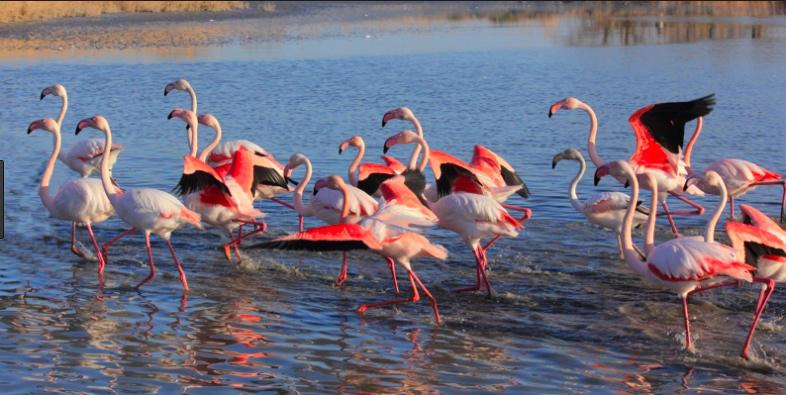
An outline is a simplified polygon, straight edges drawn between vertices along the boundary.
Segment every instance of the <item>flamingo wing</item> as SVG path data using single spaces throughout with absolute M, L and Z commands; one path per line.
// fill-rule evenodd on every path
M 368 230 L 357 224 L 339 224 L 313 228 L 276 239 L 251 246 L 251 248 L 296 250 L 319 251 L 342 251 L 364 249 L 381 250 L 382 246 Z
M 767 231 L 781 240 L 786 244 L 786 232 L 774 221 L 765 214 L 751 206 L 744 204 L 740 206 L 743 216 L 743 223 L 748 224 Z
M 441 163 L 439 172 L 441 176 L 436 181 L 438 196 L 441 198 L 455 192 L 463 192 L 479 194 L 484 194 L 484 189 L 483 185 L 475 174 L 467 168 L 453 163 Z
M 370 195 L 372 195 L 377 192 L 381 183 L 397 174 L 394 170 L 386 166 L 372 163 L 364 163 L 359 166 L 358 183 L 357 187 Z
M 750 224 L 735 222 L 727 222 L 725 226 L 726 232 L 729 237 L 733 247 L 738 255 L 744 255 L 746 263 L 756 266 L 758 266 L 759 258 L 766 257 L 772 260 L 777 260 L 786 264 L 786 239 L 779 237 L 762 228 Z
M 663 280 L 675 282 L 680 281 L 700 281 L 720 275 L 725 275 L 739 280 L 752 281 L 751 271 L 755 268 L 739 260 L 743 257 L 738 257 L 733 248 L 717 243 L 709 243 L 699 238 L 680 238 L 670 240 L 655 247 L 647 258 L 647 262 L 651 272 L 657 277 Z
M 391 156 L 387 155 L 381 155 L 382 158 L 386 166 L 392 170 L 397 174 L 403 173 L 408 167 L 397 159 Z
M 637 164 L 666 171 L 671 174 L 676 175 L 679 169 L 680 155 L 684 143 L 685 123 L 710 113 L 715 102 L 713 94 L 691 101 L 653 104 L 639 109 L 630 116 L 629 120 L 637 140 L 636 149 L 631 160 Z
M 198 159 L 187 154 L 184 158 L 183 173 L 177 185 L 173 189 L 177 195 L 181 196 L 201 191 L 211 186 L 217 187 L 230 196 L 231 194 L 224 182 L 224 177 L 220 175 L 217 171 Z
M 503 158 L 491 150 L 481 145 L 475 145 L 473 152 L 473 156 L 470 165 L 476 169 L 482 171 L 499 182 L 497 186 L 505 185 L 510 186 L 522 186 L 516 193 L 527 199 L 530 195 L 528 188 L 521 177 L 517 174 L 514 168 Z

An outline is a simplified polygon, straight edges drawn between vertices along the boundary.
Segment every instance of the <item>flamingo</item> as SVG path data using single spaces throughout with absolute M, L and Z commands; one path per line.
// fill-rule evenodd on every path
M 305 165 L 305 174 L 294 191 L 294 206 L 299 215 L 299 232 L 303 232 L 303 218 L 309 216 L 315 216 L 324 222 L 332 225 L 342 223 L 357 223 L 364 217 L 370 215 L 376 211 L 378 207 L 377 201 L 365 192 L 351 185 L 347 186 L 348 206 L 347 214 L 342 217 L 345 194 L 333 188 L 326 188 L 326 179 L 319 180 L 315 183 L 313 195 L 307 207 L 303 202 L 303 194 L 312 177 L 313 169 L 309 158 L 300 152 L 292 155 L 284 169 L 284 178 L 289 179 L 293 170 L 302 165 Z M 346 279 L 348 266 L 347 259 L 347 252 L 344 250 L 340 274 L 336 281 L 337 286 L 341 285 Z M 395 272 L 395 263 L 390 259 L 388 263 L 390 267 L 396 293 L 399 292 Z
M 615 230 L 620 257 L 624 259 L 622 248 L 621 231 L 624 215 L 630 202 L 630 197 L 626 194 L 619 192 L 600 192 L 592 195 L 582 202 L 578 198 L 576 191 L 577 185 L 586 172 L 586 163 L 581 153 L 576 148 L 569 148 L 555 155 L 552 161 L 552 170 L 562 160 L 576 160 L 579 164 L 579 171 L 571 182 L 568 192 L 571 204 L 575 210 L 581 213 L 592 223 L 607 228 Z M 636 205 L 636 212 L 633 219 L 634 227 L 638 228 L 646 221 L 649 211 L 639 200 Z
M 69 150 L 60 153 L 59 159 L 71 169 L 81 175 L 81 177 L 87 177 L 100 168 L 100 158 L 103 152 L 104 144 L 103 139 L 97 138 L 86 139 L 80 140 L 73 144 Z M 68 97 L 66 88 L 60 84 L 56 84 L 45 88 L 41 91 L 40 98 L 42 100 L 49 95 L 57 96 L 62 98 L 61 108 L 57 118 L 58 125 L 62 128 L 63 121 L 68 108 Z M 121 144 L 113 144 L 110 157 L 110 172 L 123 148 Z
M 689 102 L 660 103 L 643 107 L 632 114 L 629 119 L 637 141 L 636 148 L 629 161 L 637 173 L 650 171 L 655 173 L 661 195 L 660 201 L 674 234 L 679 237 L 679 232 L 671 215 L 703 215 L 705 208 L 681 195 L 683 186 L 687 172 L 680 156 L 684 138 L 684 127 L 686 122 L 709 114 L 715 102 L 712 94 Z M 598 123 L 594 110 L 587 104 L 573 97 L 569 97 L 551 105 L 549 111 L 550 118 L 561 109 L 579 109 L 587 112 L 590 118 L 590 130 L 588 138 L 588 149 L 592 161 L 597 168 L 607 163 L 601 159 L 596 148 L 596 139 Z M 673 212 L 669 209 L 666 200 L 667 193 L 693 207 L 696 211 Z M 702 191 L 692 188 L 686 191 L 691 194 L 702 195 Z M 619 181 L 624 182 L 624 178 L 620 177 Z
M 380 195 L 379 189 L 379 185 L 386 180 L 398 174 L 403 174 L 409 177 L 409 182 L 414 187 L 415 178 L 418 175 L 413 171 L 408 171 L 407 167 L 396 159 L 386 155 L 381 156 L 386 163 L 385 165 L 370 163 L 360 163 L 365 155 L 365 142 L 361 136 L 355 135 L 341 142 L 338 151 L 341 154 L 350 147 L 356 147 L 358 151 L 353 161 L 348 168 L 348 179 L 351 185 L 357 187 L 370 195 L 375 196 Z
M 255 199 L 268 199 L 289 208 L 294 210 L 293 205 L 275 198 L 276 195 L 292 192 L 283 177 L 283 166 L 276 160 L 274 156 L 258 145 L 247 140 L 235 140 L 218 143 L 221 137 L 218 133 L 214 141 L 216 144 L 211 143 L 212 149 L 206 159 L 207 163 L 212 167 L 216 168 L 219 174 L 223 174 L 231 168 L 231 161 L 235 152 L 242 146 L 254 153 L 254 165 L 256 184 Z M 195 91 L 189 82 L 182 78 L 166 85 L 164 91 L 165 97 L 170 91 L 177 90 L 187 92 L 191 98 L 192 107 L 191 111 L 197 114 L 197 97 Z M 205 154 L 204 150 L 200 157 Z M 191 138 L 189 134 L 189 145 Z
M 77 256 L 85 257 L 76 247 L 76 224 L 85 224 L 98 259 L 98 274 L 102 280 L 105 263 L 93 231 L 91 224 L 102 222 L 114 214 L 113 208 L 102 188 L 100 181 L 92 178 L 83 178 L 66 181 L 57 191 L 53 197 L 50 193 L 50 183 L 61 146 L 60 124 L 50 118 L 36 120 L 31 123 L 27 130 L 28 135 L 38 128 L 52 133 L 54 137 L 54 147 L 41 179 L 39 194 L 42 202 L 51 215 L 58 219 L 70 221 L 72 225 L 71 251 Z
M 389 260 L 394 259 L 406 269 L 412 289 L 412 296 L 407 299 L 398 299 L 377 303 L 360 305 L 357 310 L 362 313 L 371 308 L 418 301 L 419 297 L 418 287 L 430 299 L 436 323 L 441 323 L 436 300 L 411 268 L 411 258 L 426 256 L 442 260 L 447 258 L 447 250 L 440 245 L 433 244 L 421 234 L 409 230 L 411 226 L 431 226 L 437 219 L 405 185 L 404 176 L 396 176 L 384 182 L 380 187 L 386 200 L 373 215 L 364 217 L 357 223 L 346 222 L 351 216 L 350 204 L 353 194 L 352 189 L 339 176 L 329 176 L 323 183 L 323 189 L 329 188 L 340 191 L 343 196 L 340 220 L 338 224 L 314 228 L 257 245 L 262 248 L 294 249 L 328 251 L 340 250 L 345 252 L 351 249 L 371 249 Z
M 470 246 L 476 261 L 476 286 L 456 290 L 457 292 L 476 291 L 485 286 L 490 297 L 494 294 L 485 272 L 488 263 L 486 252 L 490 245 L 480 246 L 480 240 L 489 237 L 494 237 L 495 241 L 499 236 L 516 237 L 519 229 L 523 228 L 522 223 L 507 212 L 504 207 L 485 191 L 477 178 L 470 171 L 454 177 L 451 192 L 437 201 L 429 204 L 430 209 L 439 217 L 438 226 L 448 229 L 458 234 L 466 244 Z M 443 172 L 450 169 L 443 165 Z
M 741 196 L 761 185 L 781 185 L 783 189 L 781 204 L 780 222 L 783 223 L 784 219 L 786 202 L 786 179 L 781 175 L 748 161 L 740 159 L 723 159 L 712 162 L 704 171 L 716 171 L 723 179 L 729 193 L 728 197 L 730 208 L 730 219 L 734 219 L 734 198 Z M 701 132 L 703 123 L 699 117 L 695 133 L 686 146 L 684 160 L 689 178 L 697 174 L 692 170 L 691 159 L 694 143 Z M 697 183 L 693 184 L 705 193 L 716 195 L 719 193 L 718 189 L 710 187 L 700 179 Z
M 634 249 L 632 239 L 633 220 L 636 213 L 636 205 L 630 204 L 626 212 L 622 228 L 622 241 L 625 260 L 634 272 L 648 281 L 663 288 L 675 291 L 681 298 L 686 336 L 686 350 L 693 350 L 690 328 L 688 308 L 688 298 L 691 294 L 736 283 L 725 281 L 729 278 L 749 282 L 754 280 L 750 272 L 753 267 L 741 261 L 744 257 L 738 255 L 733 248 L 713 241 L 715 228 L 725 206 L 725 196 L 721 195 L 721 201 L 707 224 L 704 237 L 684 237 L 672 239 L 658 245 L 654 243 L 656 207 L 659 199 L 658 192 L 658 182 L 653 173 L 647 171 L 641 175 L 652 192 L 652 208 L 649 215 L 645 243 L 645 255 Z M 625 177 L 632 186 L 631 203 L 639 200 L 639 182 L 635 173 L 627 161 L 615 161 L 599 167 L 596 171 L 596 177 L 600 178 L 609 174 L 617 178 Z M 722 179 L 715 172 L 708 172 L 706 177 L 709 182 L 723 189 Z
M 756 312 L 741 352 L 742 358 L 749 359 L 749 349 L 756 328 L 767 303 L 775 288 L 776 282 L 786 282 L 786 232 L 781 227 L 762 212 L 748 205 L 742 204 L 741 209 L 743 217 L 743 222 L 726 222 L 726 231 L 737 254 L 745 256 L 746 262 L 756 266 L 756 278 L 760 278 L 763 282 L 756 307 Z
M 200 215 L 184 206 L 177 198 L 165 192 L 148 188 L 142 188 L 119 191 L 111 182 L 109 172 L 110 149 L 112 145 L 112 133 L 108 122 L 101 114 L 81 120 L 76 126 L 75 135 L 85 128 L 93 128 L 105 134 L 105 147 L 101 163 L 101 179 L 104 190 L 117 214 L 122 220 L 132 227 L 123 233 L 126 234 L 140 230 L 144 232 L 150 268 L 148 276 L 136 285 L 137 289 L 155 277 L 155 269 L 150 242 L 151 233 L 161 237 L 166 243 L 177 268 L 184 291 L 189 290 L 185 273 L 181 264 L 170 241 L 171 233 L 185 224 L 190 223 L 201 230 Z
M 181 195 L 185 195 L 184 202 L 188 208 L 200 214 L 203 221 L 224 231 L 229 237 L 229 241 L 224 244 L 225 259 L 230 260 L 230 247 L 234 246 L 235 256 L 241 260 L 237 246 L 244 235 L 240 234 L 233 240 L 232 232 L 242 224 L 251 224 L 264 230 L 266 224 L 257 222 L 257 218 L 263 218 L 265 214 L 254 208 L 252 203 L 253 165 L 252 153 L 243 147 L 236 150 L 230 171 L 223 176 L 207 165 L 202 158 L 196 158 L 198 139 L 198 124 L 211 125 L 220 137 L 220 125 L 215 117 L 210 114 L 203 114 L 198 119 L 193 112 L 177 108 L 169 114 L 168 119 L 178 118 L 187 123 L 192 138 L 191 154 L 184 157 L 184 172 L 177 188 Z

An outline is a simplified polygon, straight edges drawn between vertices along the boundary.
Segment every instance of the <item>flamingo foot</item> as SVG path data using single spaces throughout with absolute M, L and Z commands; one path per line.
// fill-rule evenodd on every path
M 395 265 L 395 263 L 393 259 L 389 257 L 386 257 L 386 260 L 389 266 L 393 282 L 395 293 L 398 297 L 400 294 L 400 292 L 397 280 Z
M 339 277 L 337 279 L 335 285 L 337 286 L 341 286 L 346 279 L 347 277 L 347 253 L 346 250 L 343 254 L 342 265 Z
M 420 298 L 414 276 L 411 271 L 408 274 L 408 275 L 412 288 L 412 295 L 410 298 L 402 299 L 397 299 L 371 304 L 366 304 L 360 305 L 357 309 L 358 312 L 362 313 L 366 312 L 369 308 L 376 308 L 390 305 L 406 303 L 412 303 L 416 302 L 420 300 Z

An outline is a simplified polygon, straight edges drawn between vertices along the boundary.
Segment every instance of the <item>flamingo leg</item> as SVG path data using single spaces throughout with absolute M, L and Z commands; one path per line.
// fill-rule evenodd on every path
M 713 285 L 704 287 L 700 287 L 693 290 L 689 292 L 687 296 L 690 296 L 694 294 L 701 293 L 708 290 L 724 287 L 736 285 L 740 284 L 739 283 L 738 281 L 729 281 L 731 282 L 727 282 Z
M 783 189 L 783 193 L 781 203 L 780 223 L 783 223 L 784 221 L 786 201 L 786 181 L 761 181 L 763 182 L 758 182 L 751 184 L 751 187 L 755 186 L 774 185 L 782 185 Z
M 304 217 L 301 215 L 299 215 L 299 228 L 298 226 L 299 232 L 303 232 L 304 228 Z
M 767 288 L 765 285 L 762 285 L 756 307 L 754 313 L 754 317 L 761 307 L 762 302 L 764 299 L 764 295 L 766 294 Z
M 137 289 L 155 277 L 155 267 L 153 259 L 152 250 L 150 242 L 150 233 L 145 231 L 145 238 L 146 246 L 148 254 L 150 269 L 149 275 L 134 287 Z
M 488 274 L 486 273 L 487 269 L 488 262 L 485 250 L 479 248 L 478 254 L 481 258 L 482 265 L 480 269 L 480 274 L 483 280 L 487 290 L 489 297 L 494 297 L 494 292 L 492 288 L 488 279 Z
M 275 197 L 271 197 L 270 200 L 274 202 L 284 206 L 292 210 L 295 210 L 295 207 L 291 204 L 283 201 Z
M 679 237 L 680 235 L 673 218 L 672 215 L 671 211 L 670 211 L 667 203 L 665 199 L 661 203 L 664 209 L 665 214 L 667 217 L 672 229 L 672 231 L 675 236 L 675 237 Z
M 732 220 L 734 219 L 734 210 L 735 212 L 734 203 L 734 197 L 729 195 L 728 196 L 729 203 L 730 209 L 730 214 L 729 219 Z
M 440 324 L 441 322 L 436 300 L 433 296 L 428 290 L 422 282 L 413 271 L 409 270 L 410 275 L 415 281 L 421 289 L 426 296 L 426 297 L 430 299 L 437 324 Z
M 240 227 L 238 231 L 238 237 L 230 241 L 230 243 L 240 243 L 240 241 L 258 233 L 266 231 L 267 227 L 266 223 L 262 222 L 243 222 Z M 254 230 L 246 234 L 242 234 L 242 225 L 248 225 L 254 225 Z
M 681 298 L 682 300 L 683 313 L 684 317 L 684 322 L 686 337 L 686 350 L 691 351 L 692 349 L 692 341 L 691 337 L 690 328 L 689 316 L 688 307 L 687 296 Z
M 114 243 L 120 239 L 136 231 L 136 228 L 132 227 L 132 228 L 122 232 L 118 235 L 108 241 L 101 246 L 101 250 L 104 256 L 104 262 L 108 261 L 108 248 Z
M 416 302 L 420 299 L 417 287 L 415 281 L 414 273 L 412 271 L 408 271 L 408 277 L 411 284 L 412 290 L 412 296 L 407 299 L 396 299 L 377 303 L 371 304 L 364 304 L 358 307 L 357 311 L 362 313 L 366 311 L 370 308 L 376 308 L 390 305 L 406 303 L 412 302 Z
M 95 250 L 98 261 L 98 272 L 99 276 L 102 276 L 104 271 L 105 263 L 98 244 L 91 226 L 90 223 L 87 223 L 86 226 L 92 243 Z
M 505 208 L 515 211 L 523 213 L 522 217 L 518 218 L 518 221 L 522 223 L 529 219 L 532 215 L 532 211 L 531 209 L 509 204 L 504 203 L 500 204 Z M 498 235 L 493 238 L 486 244 L 483 247 L 484 251 L 489 249 L 491 247 L 500 239 L 501 235 Z
M 344 250 L 343 254 L 341 271 L 339 276 L 336 281 L 335 286 L 339 286 L 346 280 L 347 276 L 347 252 L 345 251 Z
M 166 239 L 166 243 L 178 270 L 181 283 L 185 292 L 188 292 L 189 290 L 185 272 L 182 265 L 179 260 L 172 245 L 170 240 Z
M 745 359 L 749 359 L 749 348 L 757 326 L 768 301 L 775 289 L 775 284 L 774 280 L 754 277 L 754 281 L 766 284 L 766 293 L 760 294 L 760 298 L 757 302 L 757 310 L 753 321 L 748 333 L 740 356 Z
M 471 287 L 461 288 L 453 291 L 457 293 L 464 292 L 470 292 L 480 290 L 482 287 L 481 279 L 482 271 L 485 270 L 485 267 L 481 260 L 482 259 L 478 253 L 479 247 L 475 247 L 472 251 L 476 261 L 476 285 Z
M 391 274 L 396 295 L 400 295 L 400 292 L 398 284 L 396 275 L 395 262 L 391 257 L 386 257 L 386 260 L 389 266 L 389 267 Z
M 76 222 L 72 222 L 71 248 L 71 251 L 73 254 L 82 258 L 86 258 L 85 257 L 84 253 L 77 248 L 76 243 L 76 235 L 77 229 Z
M 701 205 L 689 199 L 682 195 L 677 194 L 673 192 L 668 192 L 673 196 L 679 200 L 687 204 L 695 209 L 695 211 L 681 212 L 675 212 L 671 214 L 678 215 L 698 215 L 700 216 L 704 214 L 705 208 Z
M 624 253 L 622 247 L 622 243 L 621 234 L 620 232 L 616 232 L 616 236 L 617 242 L 618 251 L 620 259 L 624 259 Z

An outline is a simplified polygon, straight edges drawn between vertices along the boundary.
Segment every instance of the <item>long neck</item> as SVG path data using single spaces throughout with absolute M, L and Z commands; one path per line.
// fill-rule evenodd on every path
M 345 185 L 341 185 L 340 190 L 342 194 L 343 199 L 342 208 L 340 215 L 340 220 L 339 218 L 340 223 L 345 223 L 346 218 L 349 216 L 350 210 L 350 195 L 349 188 Z
M 198 123 L 193 124 L 189 123 L 190 127 L 190 135 L 191 139 L 190 148 L 191 148 L 190 152 L 190 156 L 196 158 L 198 149 Z
M 577 193 L 577 186 L 580 180 L 585 173 L 586 169 L 586 163 L 582 156 L 577 159 L 579 163 L 579 170 L 576 175 L 571 182 L 569 188 L 569 195 L 572 207 L 578 211 L 582 211 L 582 207 L 581 203 L 578 198 Z
M 306 169 L 305 174 L 303 178 L 299 183 L 296 188 L 294 192 L 294 205 L 297 212 L 302 216 L 311 215 L 306 207 L 303 202 L 303 194 L 312 177 L 312 165 L 309 159 L 305 158 L 304 164 Z
M 66 92 L 64 92 L 62 98 L 62 102 L 60 111 L 58 115 L 57 120 L 58 126 L 62 128 L 62 124 L 68 107 L 68 97 Z
M 192 87 L 188 86 L 187 92 L 190 96 L 191 100 L 191 110 L 195 115 L 198 114 L 197 109 L 197 99 L 196 94 Z M 190 130 L 188 134 L 189 145 L 193 151 L 198 147 L 196 142 L 194 140 L 194 131 Z M 193 153 L 192 156 L 196 157 L 196 153 Z
M 214 126 L 215 134 L 213 139 L 209 145 L 200 153 L 199 159 L 204 162 L 206 162 L 207 158 L 212 151 L 218 146 L 222 137 L 222 130 L 220 124 L 216 123 Z
M 414 148 L 408 164 L 408 169 L 415 169 L 417 162 L 418 157 L 421 151 L 421 146 L 419 145 Z M 409 119 L 412 123 L 415 128 L 417 133 L 419 137 L 423 138 L 424 136 L 422 127 L 418 119 L 413 115 L 411 119 Z
M 659 202 L 657 183 L 654 178 L 650 173 L 645 173 L 651 185 L 653 185 L 650 203 L 650 211 L 648 218 L 645 239 L 645 254 L 649 255 L 655 244 L 655 239 L 654 237 L 656 224 L 657 210 L 657 206 Z M 637 204 L 637 201 L 632 201 L 631 204 Z
M 107 129 L 104 131 L 106 136 L 104 151 L 102 155 L 101 166 L 101 178 L 104 189 L 108 197 L 111 198 L 117 194 L 115 187 L 111 180 L 110 161 L 112 142 L 112 135 L 111 130 L 107 125 Z
M 422 173 L 428 165 L 429 161 L 430 153 L 430 149 L 426 141 L 421 134 L 417 140 L 418 148 L 422 148 L 423 154 L 420 165 L 418 166 L 418 170 Z M 412 168 L 412 166 L 409 167 Z
M 358 147 L 358 151 L 353 161 L 348 169 L 348 178 L 353 186 L 358 186 L 358 175 L 355 173 L 365 153 L 365 144 L 362 139 Z
M 717 185 L 720 190 L 720 200 L 710 219 L 707 224 L 705 232 L 705 242 L 714 242 L 714 238 L 715 228 L 725 208 L 727 201 L 727 189 L 723 181 L 719 181 L 718 185 Z
M 42 175 L 40 186 L 39 194 L 44 205 L 50 212 L 54 213 L 55 206 L 53 197 L 50 195 L 49 190 L 50 182 L 53 174 L 56 161 L 61 149 L 61 136 L 59 130 L 54 132 L 53 131 L 54 141 L 54 145 L 53 150 L 48 160 L 47 165 Z
M 590 129 L 587 142 L 588 144 L 588 150 L 592 161 L 595 166 L 599 167 L 605 164 L 605 161 L 602 160 L 597 152 L 596 145 L 596 138 L 598 126 L 598 123 L 596 115 L 594 111 L 590 106 L 585 103 L 581 103 L 579 107 L 580 108 L 588 113 L 590 120 Z
M 632 230 L 633 218 L 635 214 L 639 195 L 639 184 L 635 175 L 629 167 L 624 168 L 627 177 L 630 181 L 632 190 L 630 203 L 625 214 L 622 230 L 622 247 L 624 256 L 626 261 L 633 270 L 643 276 L 650 276 L 649 271 L 645 262 L 641 260 L 638 253 L 633 247 Z
M 691 157 L 693 148 L 702 130 L 703 122 L 703 117 L 698 117 L 696 126 L 693 134 L 685 148 L 684 154 L 684 158 L 685 166 L 691 168 Z

